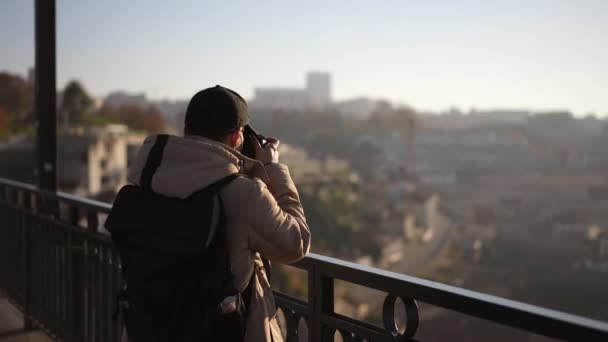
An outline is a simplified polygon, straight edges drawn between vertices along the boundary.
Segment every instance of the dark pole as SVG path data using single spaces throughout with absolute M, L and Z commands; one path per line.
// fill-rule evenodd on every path
M 35 0 L 35 127 L 37 131 L 37 143 L 36 174 L 39 187 L 53 191 L 56 190 L 56 92 L 56 44 L 55 0 Z

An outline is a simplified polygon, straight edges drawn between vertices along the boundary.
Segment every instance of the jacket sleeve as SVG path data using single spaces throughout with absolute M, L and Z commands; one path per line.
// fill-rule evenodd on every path
M 289 174 L 287 166 L 282 164 L 272 164 L 265 167 L 270 180 L 268 187 L 262 180 L 256 180 L 256 186 L 251 188 L 247 213 L 247 220 L 252 227 L 249 231 L 249 247 L 271 261 L 285 263 L 293 262 L 305 256 L 310 248 L 310 232 L 296 188 Z

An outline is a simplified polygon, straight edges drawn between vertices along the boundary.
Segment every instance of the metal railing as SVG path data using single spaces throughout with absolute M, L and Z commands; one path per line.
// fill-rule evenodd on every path
M 34 186 L 0 178 L 0 287 L 24 314 L 26 328 L 34 325 L 43 329 L 56 340 L 86 342 L 118 341 L 122 327 L 111 319 L 115 295 L 121 283 L 119 259 L 107 234 L 103 233 L 101 227 L 110 205 L 65 194 L 43 191 Z M 414 341 L 419 323 L 418 301 L 533 333 L 564 340 L 589 341 L 608 341 L 608 324 L 603 322 L 395 273 L 323 256 L 312 254 L 292 265 L 307 272 L 308 299 L 304 301 L 275 291 L 277 305 L 284 313 L 288 342 L 299 341 L 302 335 L 307 335 L 309 341 L 333 341 L 337 331 L 344 341 Z M 383 327 L 350 318 L 334 312 L 334 283 L 335 279 L 386 292 L 382 315 Z M 397 298 L 401 299 L 406 308 L 405 331 L 401 333 L 395 322 L 394 306 Z M 298 334 L 301 319 L 306 322 L 307 334 Z

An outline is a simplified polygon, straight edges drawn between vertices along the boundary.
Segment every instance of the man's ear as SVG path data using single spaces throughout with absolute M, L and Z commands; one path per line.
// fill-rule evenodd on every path
M 230 146 L 233 147 L 237 146 L 240 136 L 240 130 L 238 129 L 229 134 L 229 136 Z

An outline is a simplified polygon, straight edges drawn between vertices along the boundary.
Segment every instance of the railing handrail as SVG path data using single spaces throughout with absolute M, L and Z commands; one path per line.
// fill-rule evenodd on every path
M 83 208 L 87 208 L 96 210 L 102 213 L 109 213 L 112 207 L 112 204 L 78 196 L 59 191 L 55 192 L 44 189 L 41 189 L 35 185 L 0 177 L 0 185 L 7 185 L 17 189 L 38 193 L 44 196 L 55 197 L 70 204 Z
M 341 280 L 386 292 L 402 298 L 414 299 L 440 307 L 542 335 L 564 339 L 586 338 L 594 340 L 608 337 L 608 323 L 580 316 L 499 297 L 389 271 L 312 253 L 291 266 L 313 272 L 323 277 Z M 19 190 L 36 193 L 46 197 L 52 197 L 79 207 L 107 214 L 111 208 L 111 204 L 83 198 L 60 192 L 52 192 L 40 189 L 33 185 L 3 178 L 0 178 L 0 184 Z
M 303 269 L 310 269 L 313 263 L 323 275 L 370 288 L 388 292 L 407 298 L 412 298 L 430 304 L 498 323 L 522 329 L 531 332 L 549 336 L 593 336 L 601 333 L 608 337 L 608 323 L 593 319 L 491 295 L 377 268 L 316 254 L 310 252 L 309 256 L 291 265 Z

